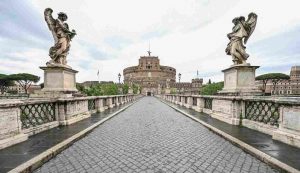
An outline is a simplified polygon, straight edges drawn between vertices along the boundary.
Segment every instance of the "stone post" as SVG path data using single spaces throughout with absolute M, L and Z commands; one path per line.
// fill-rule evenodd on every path
M 188 101 L 187 99 L 188 104 L 187 102 L 187 108 L 191 108 L 193 104 L 193 97 L 192 96 L 189 96 L 187 97 Z
M 197 100 L 197 107 L 196 111 L 203 112 L 204 104 L 204 99 L 200 97 L 198 97 Z
M 57 101 L 61 102 L 65 102 L 64 107 L 65 105 L 64 109 L 65 115 L 61 114 L 59 115 L 61 120 L 60 123 L 60 125 L 69 125 L 87 118 L 91 116 L 91 114 L 88 109 L 88 99 L 76 99 L 70 98 L 68 99 L 60 99 Z M 64 116 L 64 121 L 63 119 Z M 61 111 L 62 113 L 62 110 Z
M 119 96 L 116 96 L 115 99 L 115 105 L 118 106 L 120 105 L 120 100 Z
M 240 117 L 242 113 L 242 102 L 240 97 L 235 97 L 227 96 L 229 97 L 215 98 L 213 99 L 212 104 L 212 109 L 210 114 L 212 117 L 233 125 L 239 125 L 240 123 Z
M 110 97 L 108 99 L 108 106 L 109 108 L 113 108 L 114 107 L 113 102 L 112 98 L 113 99 L 114 98 Z
M 23 102 L 19 101 L 7 101 L 3 103 L 0 103 L 0 149 L 5 148 L 10 146 L 27 140 L 29 135 L 22 133 L 22 129 L 21 116 L 20 118 L 21 113 L 19 107 L 19 105 Z
M 125 100 L 124 102 L 124 96 L 122 96 L 121 99 L 121 104 L 124 104 Z
M 105 110 L 104 107 L 103 102 L 103 98 L 99 98 L 97 99 L 96 99 L 95 103 L 96 105 L 95 106 L 97 111 L 102 112 Z
M 300 148 L 300 105 L 299 104 L 291 103 L 289 105 L 285 105 L 280 108 L 280 113 L 279 128 L 275 131 L 273 133 L 272 138 L 288 144 Z
M 65 124 L 66 117 L 65 108 L 67 103 L 62 101 L 63 102 L 59 102 L 57 103 L 58 107 L 58 117 L 57 121 L 58 120 L 60 125 L 65 125 L 66 123 Z

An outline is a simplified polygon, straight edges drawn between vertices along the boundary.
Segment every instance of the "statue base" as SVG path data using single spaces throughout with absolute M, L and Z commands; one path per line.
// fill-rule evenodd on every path
M 222 70 L 224 74 L 224 87 L 221 91 L 217 92 L 221 95 L 243 96 L 256 95 L 262 95 L 262 91 L 258 89 L 259 88 L 255 86 L 255 72 L 258 67 L 259 69 L 259 66 L 252 66 L 249 64 L 241 64 L 239 65 L 234 65 L 229 68 Z
M 79 91 L 76 88 L 76 74 L 78 71 L 72 69 L 67 67 L 61 66 L 48 66 L 46 67 L 40 67 L 44 72 L 44 88 L 40 91 L 36 92 L 30 96 L 33 97 L 71 97 Z

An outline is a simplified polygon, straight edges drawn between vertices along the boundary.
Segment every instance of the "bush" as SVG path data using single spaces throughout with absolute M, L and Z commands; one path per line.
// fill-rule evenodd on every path
M 87 89 L 83 89 L 83 93 L 84 93 L 89 96 L 94 96 L 111 95 L 117 95 L 119 94 L 118 87 L 116 84 L 96 84 L 98 85 L 93 85 L 89 88 Z
M 123 94 L 128 94 L 129 88 L 128 84 L 124 84 L 122 87 L 122 90 Z
M 218 91 L 220 91 L 224 86 L 224 82 L 219 82 L 215 83 L 209 84 L 203 86 L 200 92 L 201 95 L 216 95 Z
M 139 90 L 139 86 L 134 84 L 132 85 L 133 93 L 133 94 L 137 94 Z

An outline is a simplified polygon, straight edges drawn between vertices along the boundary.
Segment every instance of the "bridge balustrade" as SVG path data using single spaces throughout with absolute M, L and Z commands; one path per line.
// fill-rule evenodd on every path
M 176 104 L 182 105 L 188 108 L 192 108 L 196 111 L 205 113 L 213 118 L 214 118 L 233 125 L 240 125 L 271 135 L 275 139 L 295 146 L 300 147 L 300 98 L 292 97 L 279 97 L 257 96 L 216 96 L 194 95 L 173 95 L 178 101 L 173 102 Z M 190 104 L 189 98 L 192 100 Z M 168 98 L 167 96 L 162 98 Z
M 114 96 L 101 96 L 79 97 L 69 98 L 47 99 L 32 99 L 16 100 L 18 99 L 11 100 L 7 100 L 0 102 L 0 149 L 4 148 L 23 141 L 27 140 L 29 135 L 33 135 L 60 125 L 69 125 L 89 117 L 96 112 L 100 112 L 117 105 L 114 103 L 124 103 L 135 100 L 138 96 L 136 95 L 118 95 Z M 122 98 L 124 98 L 124 102 L 121 102 Z
M 91 111 L 95 110 L 96 108 L 96 99 L 89 99 L 88 102 L 88 110 Z
M 211 110 L 212 108 L 212 100 L 214 99 L 210 98 L 204 98 L 204 108 L 209 109 Z
M 22 105 L 21 104 L 19 108 L 20 110 L 20 117 L 21 119 L 22 129 L 27 129 L 41 125 L 47 123 L 52 122 L 57 120 L 56 115 L 56 103 L 54 102 L 49 102 L 43 101 L 45 102 L 35 103 L 29 103 Z
M 245 101 L 245 117 L 243 118 L 248 119 L 254 121 L 260 122 L 274 126 L 279 127 L 280 109 L 280 105 L 279 104 L 272 101 Z

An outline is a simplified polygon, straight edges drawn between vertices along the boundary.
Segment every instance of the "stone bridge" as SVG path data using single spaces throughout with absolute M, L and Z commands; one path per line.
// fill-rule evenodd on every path
M 279 99 L 252 97 L 197 96 L 175 95 L 165 95 L 157 97 L 143 97 L 136 95 L 121 95 L 119 96 L 87 97 L 71 99 L 33 100 L 28 99 L 24 100 L 6 102 L 0 104 L 0 147 L 0 172 L 141 172 L 283 172 L 299 172 L 300 168 L 299 131 L 299 101 L 292 98 Z

